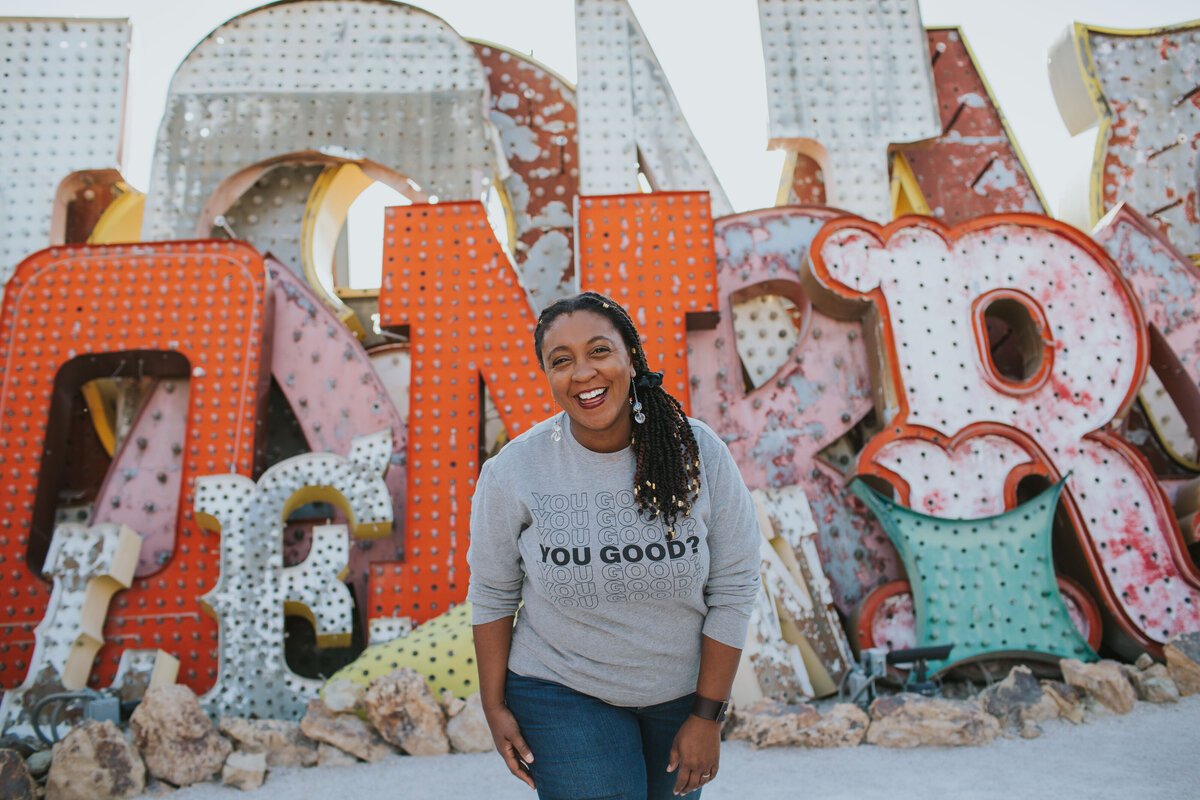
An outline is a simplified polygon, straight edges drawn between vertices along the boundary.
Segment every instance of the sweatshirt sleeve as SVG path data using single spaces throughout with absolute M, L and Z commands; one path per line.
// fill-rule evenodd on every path
M 759 550 L 761 538 L 754 501 L 728 448 L 713 433 L 706 431 L 703 435 L 711 436 L 715 443 L 712 468 L 707 475 L 710 484 L 712 517 L 708 524 L 708 545 L 710 556 L 710 570 L 705 589 L 705 600 L 708 610 L 702 630 L 703 634 L 726 645 L 741 649 L 744 645 L 750 618 L 760 584 L 760 563 Z
M 495 474 L 492 460 L 484 463 L 472 500 L 470 524 L 470 542 L 467 558 L 470 573 L 467 600 L 472 603 L 472 624 L 482 624 L 514 615 L 520 603 L 524 574 L 518 543 L 518 539 L 526 524 L 513 492 L 503 487 Z

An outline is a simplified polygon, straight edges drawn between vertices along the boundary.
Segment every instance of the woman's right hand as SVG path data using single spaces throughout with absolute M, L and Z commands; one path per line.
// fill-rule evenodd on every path
M 485 711 L 485 715 L 497 750 L 503 758 L 510 771 L 514 775 L 532 788 L 536 789 L 534 781 L 528 765 L 534 761 L 534 756 L 521 735 L 517 721 L 511 711 L 504 705 Z

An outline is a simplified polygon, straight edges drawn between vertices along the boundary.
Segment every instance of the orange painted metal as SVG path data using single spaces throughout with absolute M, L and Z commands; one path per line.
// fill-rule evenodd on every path
M 482 205 L 471 202 L 389 208 L 385 224 L 384 279 L 380 294 L 381 325 L 408 330 L 411 358 L 406 539 L 406 561 L 372 565 L 369 587 L 371 617 L 410 617 L 415 624 L 440 614 L 465 597 L 470 499 L 481 462 L 482 393 L 486 385 L 511 437 L 553 413 L 553 405 L 532 345 L 536 320 L 509 261 L 494 238 Z M 711 215 L 705 193 L 659 193 L 647 195 L 584 198 L 579 209 L 580 251 L 584 288 L 604 292 L 626 306 L 643 333 L 652 368 L 664 370 L 664 385 L 688 407 L 687 326 L 705 324 L 717 307 Z
M 34 571 L 52 535 L 56 466 L 61 460 L 50 425 L 64 422 L 51 414 L 53 396 L 70 397 L 99 368 L 111 375 L 113 357 L 154 371 L 161 362 L 176 369 L 183 357 L 190 369 L 191 386 L 174 554 L 159 573 L 140 579 L 113 599 L 91 684 L 109 684 L 124 648 L 163 648 L 180 658 L 180 680 L 200 693 L 213 684 L 216 664 L 216 622 L 201 613 L 197 598 L 212 588 L 219 571 L 219 536 L 197 526 L 192 515 L 193 485 L 196 475 L 229 472 L 252 474 L 261 398 L 265 389 L 264 332 L 271 307 L 261 255 L 243 243 L 227 241 L 186 241 L 99 247 L 57 247 L 34 254 L 20 264 L 6 287 L 0 319 L 0 431 L 6 446 L 0 450 L 0 559 L 6 567 L 0 612 L 0 686 L 13 687 L 23 679 L 33 644 L 33 630 L 46 609 L 51 587 Z M 36 515 L 48 498 L 51 514 Z
M 687 412 L 690 408 L 686 333 L 689 328 L 711 328 L 716 326 L 718 303 L 711 211 L 707 193 L 661 192 L 651 194 L 581 197 L 577 211 L 582 289 L 596 291 L 611 297 L 626 307 L 643 336 L 650 368 L 664 372 L 663 386 L 679 400 Z
M 372 565 L 369 585 L 371 617 L 409 617 L 417 623 L 438 615 L 465 598 L 468 577 L 466 567 L 470 502 L 480 464 L 484 380 L 512 437 L 549 415 L 553 407 L 531 344 L 536 321 L 511 266 L 497 242 L 480 203 L 466 202 L 389 208 L 385 221 L 384 274 L 379 303 L 381 326 L 406 326 L 410 341 L 411 373 L 408 427 L 406 561 Z

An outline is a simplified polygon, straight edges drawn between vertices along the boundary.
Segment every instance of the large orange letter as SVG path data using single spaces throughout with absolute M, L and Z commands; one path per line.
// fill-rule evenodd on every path
M 236 242 L 194 241 L 100 247 L 67 247 L 44 250 L 21 262 L 5 289 L 0 325 L 0 431 L 6 444 L 0 455 L 0 560 L 13 566 L 5 575 L 0 682 L 7 687 L 19 683 L 29 662 L 33 628 L 43 615 L 51 590 L 38 574 L 53 530 L 54 476 L 63 463 L 62 430 L 47 429 L 55 402 L 66 403 L 85 380 L 113 374 L 112 354 L 123 354 L 127 370 L 174 375 L 185 358 L 190 368 L 191 385 L 182 468 L 180 516 L 173 556 L 158 573 L 140 578 L 113 600 L 93 684 L 111 680 L 124 648 L 165 648 L 180 657 L 182 681 L 202 693 L 215 679 L 216 624 L 201 612 L 197 598 L 211 589 L 218 573 L 218 535 L 197 527 L 192 514 L 193 483 L 197 474 L 229 472 L 251 475 L 260 398 L 264 393 L 263 332 L 270 305 L 261 255 L 249 247 Z

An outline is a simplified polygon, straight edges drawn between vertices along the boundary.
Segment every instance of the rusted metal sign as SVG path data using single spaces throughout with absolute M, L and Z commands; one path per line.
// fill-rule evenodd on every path
M 997 214 L 951 229 L 926 218 L 904 218 L 884 228 L 849 217 L 826 224 L 812 244 L 806 285 L 825 309 L 847 316 L 866 316 L 882 342 L 876 363 L 877 408 L 886 424 L 859 455 L 858 471 L 890 481 L 900 502 L 914 508 L 913 486 L 926 508 L 929 498 L 974 495 L 1004 496 L 1008 508 L 1015 507 L 1020 478 L 1035 472 L 1054 480 L 1068 476 L 1063 502 L 1078 538 L 1080 575 L 1099 596 L 1132 647 L 1156 650 L 1174 633 L 1200 628 L 1200 576 L 1187 556 L 1177 524 L 1152 472 L 1132 447 L 1104 428 L 1125 411 L 1141 384 L 1150 357 L 1145 324 L 1136 296 L 1101 247 L 1073 228 L 1041 216 Z M 991 449 L 987 466 L 964 474 L 954 464 L 964 446 L 980 435 L 1010 440 L 1033 466 L 1012 466 L 1012 448 Z M 1016 367 L 998 364 L 988 322 L 1006 326 L 1020 346 Z
M 836 320 L 812 305 L 800 282 L 801 267 L 807 256 L 809 243 L 825 223 L 842 215 L 831 209 L 777 208 L 723 218 L 715 224 L 719 318 L 715 329 L 690 333 L 693 410 L 725 439 L 751 489 L 803 486 L 818 524 L 817 547 L 837 605 L 848 616 L 867 590 L 901 575 L 894 549 L 874 520 L 854 502 L 848 503 L 842 469 L 817 455 L 859 424 L 872 407 L 868 352 L 860 322 Z M 778 341 L 779 326 L 771 339 L 788 352 L 785 360 L 757 386 L 747 386 L 738 349 L 733 308 L 740 302 L 759 297 L 788 298 L 802 320 L 789 339 Z
M 1089 222 L 1095 225 L 1106 212 L 1124 201 L 1136 207 L 1185 254 L 1200 255 L 1200 211 L 1196 176 L 1200 163 L 1200 93 L 1197 89 L 1200 54 L 1200 23 L 1192 22 L 1181 25 L 1147 30 L 1116 30 L 1074 23 L 1051 48 L 1049 62 L 1050 78 L 1059 110 L 1070 133 L 1078 134 L 1099 123 L 1088 201 Z

